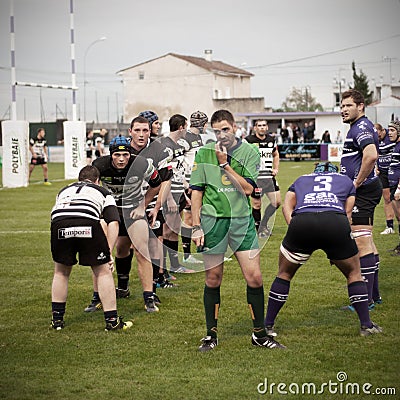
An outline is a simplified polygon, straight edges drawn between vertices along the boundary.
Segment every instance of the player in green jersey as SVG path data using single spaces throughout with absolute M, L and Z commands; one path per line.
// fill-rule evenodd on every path
M 192 209 L 193 227 L 192 238 L 198 248 L 204 250 L 205 281 L 204 300 L 207 334 L 198 350 L 204 352 L 214 349 L 217 345 L 217 324 L 220 301 L 220 288 L 222 281 L 224 265 L 224 255 L 229 245 L 239 264 L 247 284 L 247 298 L 253 322 L 252 345 L 269 348 L 283 347 L 266 333 L 263 320 L 264 306 L 264 295 L 257 236 L 249 198 L 256 184 L 260 160 L 258 148 L 235 137 L 236 126 L 233 115 L 228 110 L 218 110 L 211 116 L 211 124 L 217 139 L 217 143 L 210 143 L 201 148 L 195 156 L 190 183 L 192 191 Z

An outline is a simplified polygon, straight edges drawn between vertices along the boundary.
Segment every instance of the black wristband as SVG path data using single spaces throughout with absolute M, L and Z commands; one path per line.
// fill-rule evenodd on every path
M 224 162 L 226 163 L 219 164 L 219 166 L 221 169 L 225 169 L 225 167 L 229 165 L 229 162 Z
M 195 232 L 199 230 L 203 230 L 202 229 L 200 225 L 194 225 L 192 228 L 192 232 Z

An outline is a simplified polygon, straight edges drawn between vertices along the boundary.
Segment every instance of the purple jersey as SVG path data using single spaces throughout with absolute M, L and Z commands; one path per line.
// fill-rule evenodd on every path
M 296 198 L 296 205 L 292 215 L 307 212 L 319 212 L 332 211 L 346 214 L 345 203 L 348 197 L 355 196 L 356 191 L 352 181 L 346 176 L 336 173 L 328 173 L 314 173 L 301 176 L 290 186 L 289 191 L 295 192 Z
M 388 171 L 389 165 L 391 161 L 391 154 L 396 144 L 395 142 L 391 142 L 387 133 L 383 139 L 379 141 L 379 147 L 378 152 L 379 154 L 377 163 L 378 169 L 381 172 L 387 173 Z
M 392 153 L 391 161 L 389 166 L 388 175 L 389 183 L 390 187 L 394 187 L 400 183 L 400 142 L 395 142 L 395 146 Z
M 342 174 L 346 175 L 353 181 L 356 179 L 359 173 L 361 166 L 363 154 L 363 149 L 367 146 L 374 143 L 378 152 L 379 141 L 377 132 L 372 123 L 364 115 L 351 125 L 346 137 L 343 148 L 343 152 L 341 160 L 340 171 Z M 361 185 L 369 184 L 372 180 L 376 179 L 375 169 L 373 169 L 367 178 Z

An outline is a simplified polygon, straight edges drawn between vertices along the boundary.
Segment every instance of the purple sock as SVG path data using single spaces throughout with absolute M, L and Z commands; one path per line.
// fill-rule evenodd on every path
M 278 277 L 276 277 L 270 288 L 269 295 L 267 311 L 265 321 L 265 326 L 273 326 L 277 315 L 287 300 L 290 288 L 290 281 L 285 280 Z
M 374 283 L 374 278 L 376 266 L 375 265 L 375 254 L 371 253 L 361 257 L 360 258 L 361 273 L 367 285 L 368 295 L 368 300 L 370 304 L 373 300 L 372 295 Z
M 380 261 L 379 254 L 375 254 L 375 266 L 374 281 L 373 288 L 372 297 L 374 301 L 380 299 L 379 283 L 379 279 L 378 278 Z
M 365 282 L 361 281 L 357 281 L 348 285 L 348 293 L 351 305 L 353 306 L 358 315 L 362 327 L 363 326 L 370 327 L 372 324 L 369 316 L 368 301 L 368 297 L 367 286 Z

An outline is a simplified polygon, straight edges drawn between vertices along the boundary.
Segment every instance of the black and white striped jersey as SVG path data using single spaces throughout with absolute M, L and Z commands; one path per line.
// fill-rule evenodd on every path
M 42 158 L 46 158 L 46 155 L 45 148 L 47 145 L 47 141 L 44 139 L 40 139 L 37 137 L 35 138 L 31 138 L 29 144 L 30 142 L 30 145 L 33 149 L 33 151 L 37 156 Z
M 76 218 L 86 218 L 96 220 L 103 218 L 107 223 L 120 220 L 115 200 L 109 191 L 102 187 L 91 182 L 76 182 L 64 188 L 58 193 L 55 204 L 51 213 L 51 221 L 58 220 Z
M 197 152 L 203 145 L 202 138 L 200 134 L 196 134 L 188 130 L 185 137 L 185 141 L 189 144 L 189 149 L 185 152 L 184 156 L 185 176 L 186 181 L 189 182 L 191 174 L 195 156 Z
M 173 176 L 172 169 L 170 162 L 170 157 L 169 153 L 165 148 L 160 140 L 156 139 L 149 142 L 147 146 L 139 151 L 133 148 L 133 146 L 131 150 L 132 154 L 141 156 L 151 160 L 157 170 L 162 183 L 163 182 L 171 180 Z M 154 208 L 158 197 L 158 193 L 150 202 L 147 207 L 147 210 Z
M 143 200 L 145 192 L 149 184 L 152 188 L 161 185 L 161 179 L 151 160 L 140 156 L 131 155 L 128 165 L 122 169 L 115 168 L 112 164 L 112 156 L 108 155 L 99 158 L 93 161 L 92 165 L 98 168 L 100 172 L 100 178 L 103 187 L 107 188 L 112 194 L 115 199 L 118 208 L 136 208 Z
M 261 139 L 255 135 L 251 135 L 247 136 L 244 140 L 249 143 L 257 145 L 260 155 L 260 166 L 258 180 L 266 179 L 270 179 L 272 177 L 273 161 L 273 154 L 278 151 L 277 148 L 276 140 L 271 134 L 267 134 L 264 139 Z
M 185 139 L 179 139 L 177 143 L 168 136 L 160 138 L 160 140 L 166 152 L 168 152 L 169 156 L 168 160 L 169 160 L 172 167 L 173 174 L 171 186 L 171 194 L 176 196 L 182 194 L 184 191 L 184 179 L 185 175 L 184 156 L 185 151 L 189 150 L 189 145 Z

